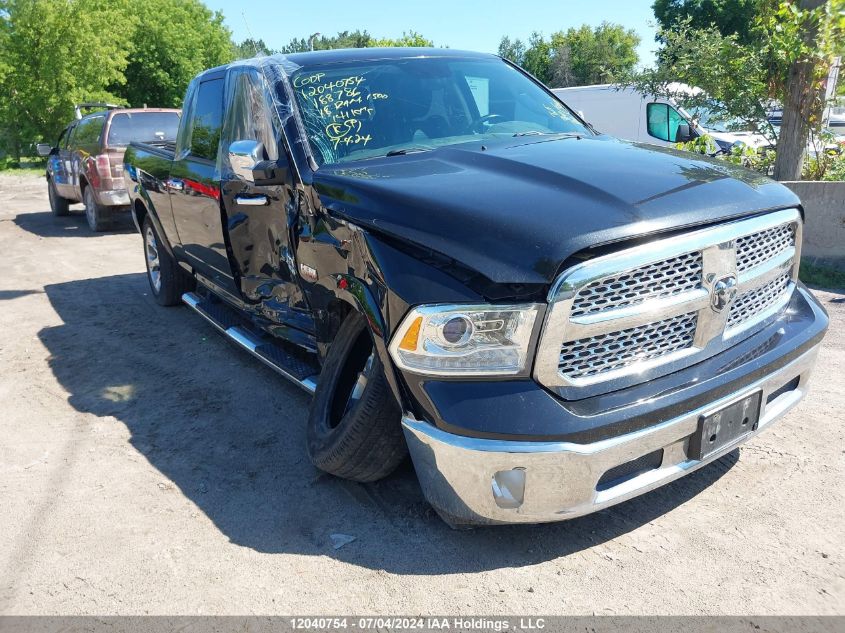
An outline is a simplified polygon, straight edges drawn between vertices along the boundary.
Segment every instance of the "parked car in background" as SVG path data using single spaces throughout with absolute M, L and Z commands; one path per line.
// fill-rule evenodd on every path
M 314 396 L 307 423 L 307 451 L 318 469 L 364 483 L 385 477 L 410 453 L 426 498 L 451 525 L 556 521 L 593 512 L 657 487 L 716 460 L 770 425 L 802 400 L 828 320 L 822 306 L 798 280 L 804 211 L 791 190 L 757 173 L 691 153 L 621 141 L 595 132 L 531 76 L 496 56 L 441 49 L 338 49 L 248 60 L 202 72 L 189 86 L 176 145 L 132 143 L 125 156 L 125 172 L 153 299 L 164 307 L 184 302 L 236 344 Z M 264 397 L 255 386 L 244 385 L 252 400 Z M 766 477 L 751 464 L 741 476 Z
M 55 216 L 68 215 L 70 203 L 81 202 L 85 205 L 86 220 L 92 231 L 108 230 L 118 212 L 128 210 L 129 198 L 123 182 L 123 156 L 128 144 L 133 141 L 174 141 L 181 111 L 177 109 L 132 109 L 109 106 L 109 109 L 96 111 L 75 120 L 61 133 L 55 146 L 39 144 L 38 154 L 48 156 L 46 176 L 51 209 Z
M 758 148 L 771 146 L 770 141 L 763 135 L 755 131 L 743 130 L 739 122 L 722 120 L 702 108 L 692 113 L 685 110 L 673 99 L 648 96 L 632 88 L 619 88 L 610 84 L 554 89 L 554 93 L 570 107 L 581 112 L 586 120 L 601 132 L 632 141 L 664 146 L 671 146 L 706 134 L 713 138 L 720 150 L 728 152 L 737 144 Z M 672 91 L 696 92 L 694 88 L 680 84 L 671 86 Z

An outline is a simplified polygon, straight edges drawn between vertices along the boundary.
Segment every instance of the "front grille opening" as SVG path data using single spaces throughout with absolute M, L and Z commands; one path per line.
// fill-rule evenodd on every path
M 658 449 L 658 450 L 610 469 L 600 478 L 596 486 L 596 491 L 604 491 L 620 484 L 648 471 L 657 469 L 662 465 L 664 449 Z
M 696 251 L 620 273 L 592 283 L 581 289 L 576 298 L 571 313 L 573 317 L 637 305 L 651 299 L 664 298 L 700 288 L 702 279 L 702 254 Z
M 794 390 L 798 388 L 800 377 L 801 376 L 797 376 L 776 390 L 771 393 L 767 398 L 766 403 L 770 403 L 779 397 L 779 396 Z
M 690 348 L 693 344 L 697 318 L 694 312 L 642 326 L 564 343 L 561 348 L 559 369 L 562 374 L 572 378 L 580 378 L 591 377 L 601 373 L 628 367 L 635 364 L 664 356 L 668 354 Z
M 773 305 L 782 298 L 789 288 L 791 279 L 790 273 L 785 273 L 773 281 L 745 293 L 736 300 L 730 310 L 727 327 L 731 328 L 745 322 L 759 314 Z
M 741 273 L 765 262 L 775 257 L 787 249 L 795 246 L 796 227 L 792 223 L 779 226 L 763 231 L 738 238 L 736 246 L 737 256 L 737 271 Z

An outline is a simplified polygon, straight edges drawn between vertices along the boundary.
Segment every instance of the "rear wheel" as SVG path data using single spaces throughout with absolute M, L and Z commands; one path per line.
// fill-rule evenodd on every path
M 59 195 L 52 180 L 53 179 L 48 179 L 48 195 L 52 214 L 55 216 L 65 216 L 69 215 L 69 201 Z
M 97 203 L 94 196 L 91 186 L 86 186 L 84 191 L 83 198 L 85 209 L 86 220 L 90 229 L 95 232 L 100 232 L 108 230 L 112 227 L 112 216 L 109 210 Z
M 144 241 L 144 250 L 148 281 L 153 295 L 157 302 L 163 306 L 172 306 L 180 304 L 182 295 L 194 289 L 195 283 L 194 278 L 181 268 L 170 253 L 162 247 L 160 238 L 148 216 L 144 220 L 142 229 Z
M 307 434 L 309 456 L 316 467 L 339 477 L 364 482 L 376 481 L 390 474 L 406 456 L 407 450 L 401 427 L 401 411 L 390 389 L 384 374 L 384 369 L 376 351 L 368 328 L 362 315 L 353 312 L 342 325 L 329 350 L 311 406 Z

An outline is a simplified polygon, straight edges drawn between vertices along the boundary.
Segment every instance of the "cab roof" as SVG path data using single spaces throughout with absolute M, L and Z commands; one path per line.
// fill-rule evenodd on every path
M 382 59 L 404 59 L 424 57 L 431 57 L 461 59 L 493 59 L 498 57 L 493 54 L 459 50 L 429 47 L 375 47 L 373 48 L 356 48 L 334 49 L 257 57 L 237 61 L 206 70 L 200 74 L 198 78 L 220 74 L 232 67 L 259 67 L 267 63 L 277 62 L 279 66 L 288 70 L 292 65 L 298 67 L 358 61 L 370 61 Z

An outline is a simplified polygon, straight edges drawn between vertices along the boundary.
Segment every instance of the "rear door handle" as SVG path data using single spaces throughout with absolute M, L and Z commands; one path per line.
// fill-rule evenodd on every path
M 268 196 L 261 194 L 263 195 L 251 196 L 239 196 L 241 195 L 235 197 L 235 203 L 242 206 L 266 206 L 269 202 Z

